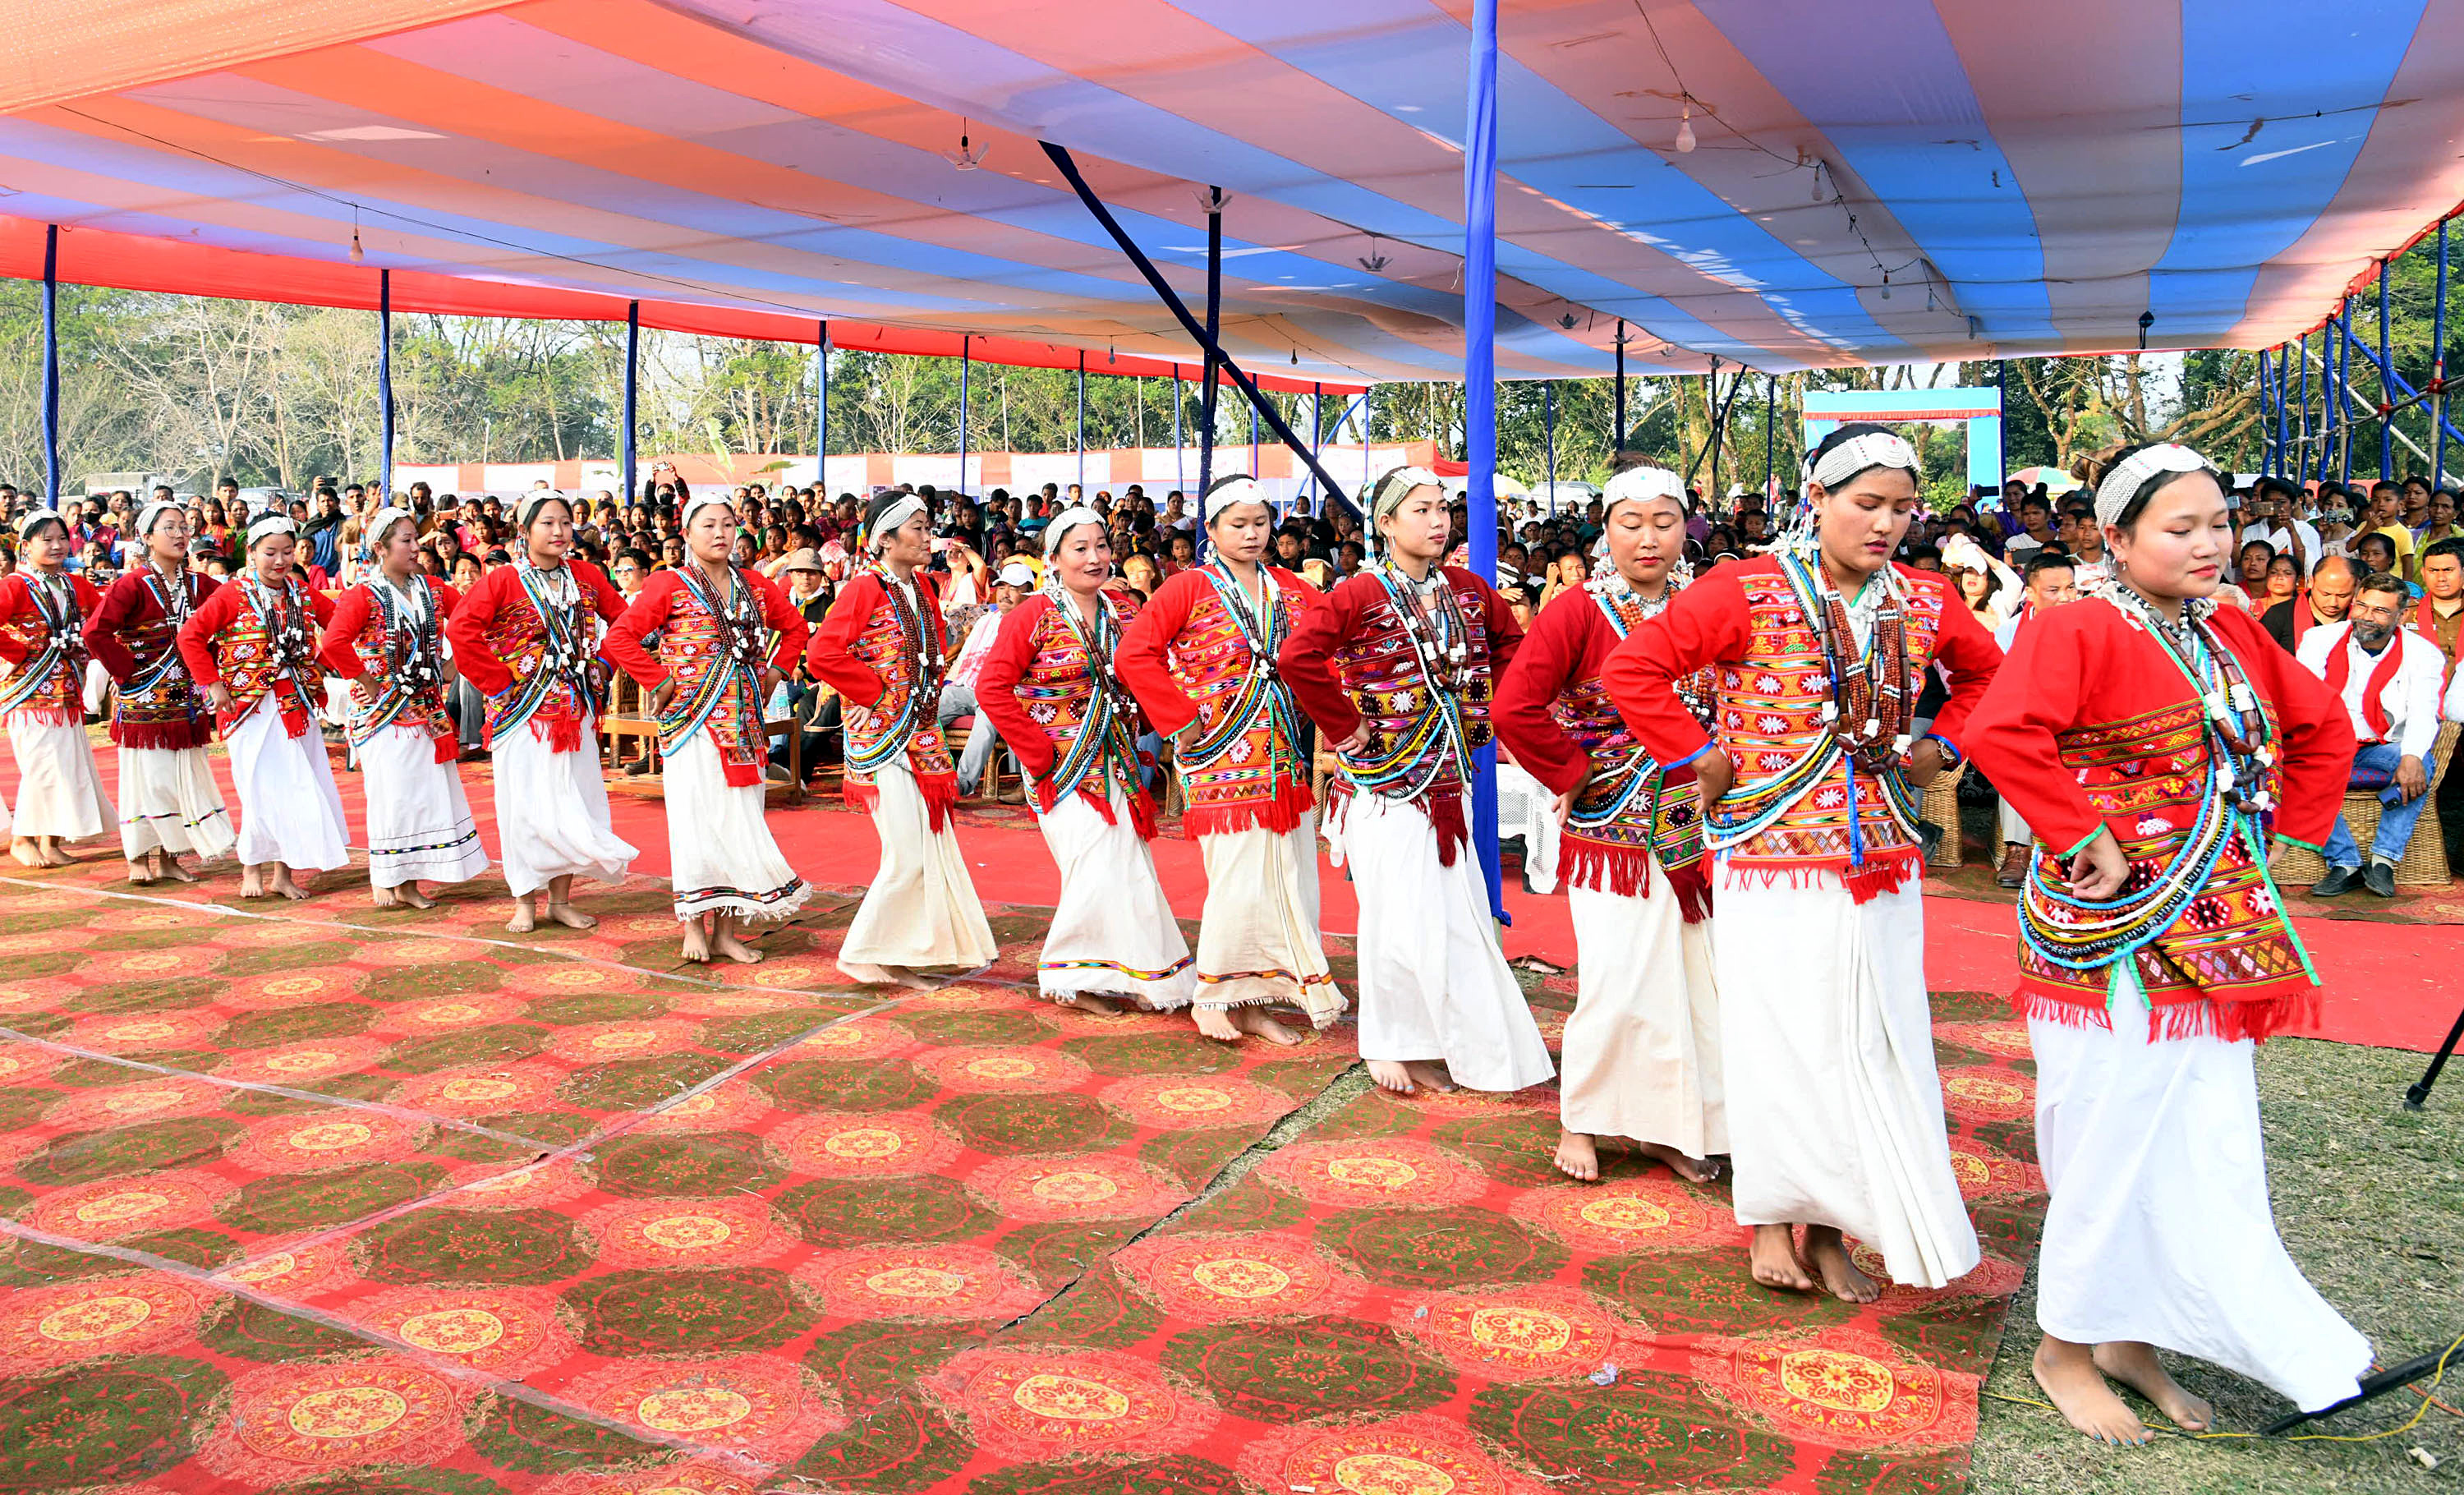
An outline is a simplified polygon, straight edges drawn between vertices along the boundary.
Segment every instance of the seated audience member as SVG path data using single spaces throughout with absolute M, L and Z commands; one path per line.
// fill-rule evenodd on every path
M 2373 530 L 2359 537 L 2354 542 L 2353 555 L 2363 575 L 2385 574 L 2398 576 L 2399 580 L 2406 580 L 2398 567 L 2404 563 L 2395 542 L 2385 530 Z M 2407 602 L 2411 602 L 2421 595 L 2420 588 L 2407 581 Z
M 2261 617 L 2262 627 L 2289 652 L 2297 652 L 2300 641 L 2311 629 L 2343 623 L 2352 602 L 2358 571 L 2351 560 L 2330 553 L 2312 569 L 2307 589 L 2269 608 Z
M 2038 614 L 2076 600 L 2079 595 L 2071 559 L 2057 549 L 2037 548 L 2023 571 L 2022 606 L 1995 628 L 1996 641 L 2007 654 L 2013 649 L 2020 631 Z M 1998 885 L 2015 889 L 2023 884 L 2034 836 L 2030 828 L 2005 798 L 1999 811 L 1999 827 L 2004 848 L 1996 875 Z
M 2296 652 L 2299 662 L 2345 702 L 2361 745 L 2354 763 L 2355 787 L 2381 788 L 2382 808 L 2366 866 L 2344 818 L 2340 815 L 2322 851 L 2329 872 L 2312 890 L 2314 896 L 2334 898 L 2359 883 L 2380 898 L 2395 895 L 2394 871 L 2426 802 L 2438 722 L 2442 660 L 2434 644 L 2404 627 L 2408 594 L 2400 577 L 2379 572 L 2362 580 L 2343 624 L 2308 631 Z

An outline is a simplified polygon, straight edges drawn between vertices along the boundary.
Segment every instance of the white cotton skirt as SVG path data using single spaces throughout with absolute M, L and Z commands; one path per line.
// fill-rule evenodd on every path
M 852 980 L 870 982 L 891 979 L 891 968 L 947 967 L 979 968 L 994 960 L 1000 952 L 981 908 L 949 817 L 937 833 L 932 829 L 929 806 L 911 769 L 902 761 L 884 766 L 873 778 L 877 798 L 870 816 L 881 842 L 879 868 L 846 934 L 837 965 Z
M 1721 1014 L 1721 1061 L 1726 1092 L 1742 1098 L 1728 1112 L 1735 1216 L 1740 1224 L 1806 1223 L 1834 1226 L 1881 1251 L 1893 1281 L 1916 1287 L 1938 1288 L 1976 1267 L 1981 1252 L 1952 1169 L 1925 977 L 1923 894 L 1914 883 L 1859 905 L 1836 880 L 1812 888 L 1775 885 L 1723 866 L 1712 926 Z
M 1197 837 L 1208 882 L 1195 960 L 1198 983 L 1197 1006 L 1220 1009 L 1261 1003 L 1289 1003 L 1303 1009 L 1315 1028 L 1326 1029 L 1346 1009 L 1347 1000 L 1332 978 L 1320 937 L 1316 816 L 1310 812 L 1288 833 L 1260 827 Z
M 392 888 L 422 880 L 456 884 L 483 873 L 488 863 L 454 759 L 436 761 L 433 740 L 424 729 L 390 725 L 358 749 L 366 802 L 370 881 L 375 888 Z
M 2203 1036 L 2150 1042 L 2144 1007 L 2118 1012 L 2111 1030 L 2034 1020 L 2028 1025 L 2037 1069 L 2036 1127 L 2040 1160 L 2051 1189 L 2038 1270 L 2037 1318 L 2045 1333 L 2075 1343 L 2145 1342 L 2238 1371 L 2312 1412 L 2352 1396 L 2372 1359 L 2371 1347 L 2308 1283 L 2280 1242 L 2272 1218 L 2252 1043 Z
M 1565 1025 L 1561 1045 L 1561 1120 L 1568 1132 L 1663 1145 L 1699 1159 L 1728 1152 L 1729 1143 L 1722 1081 L 1719 996 L 1714 977 L 1710 920 L 1688 924 L 1664 870 L 1654 857 L 1647 892 L 1638 898 L 1572 886 L 1567 892 L 1579 955 L 1577 1005 Z
M 286 733 L 281 713 L 271 693 L 259 698 L 248 715 L 225 735 L 242 815 L 235 845 L 238 858 L 245 867 L 276 863 L 293 869 L 334 869 L 349 865 L 349 834 L 323 740 L 312 718 L 301 737 Z
M 1357 941 L 1360 1055 L 1368 1061 L 1443 1061 L 1456 1084 L 1478 1090 L 1509 1091 L 1543 1083 L 1555 1072 L 1529 1003 L 1500 948 L 1480 862 L 1467 844 L 1449 867 L 1441 862 L 1437 828 L 1417 804 L 1356 792 L 1343 798 L 1338 824 L 1340 849 L 1350 865 L 1360 912 Z
M 1039 962 L 1039 990 L 1049 998 L 1089 991 L 1129 996 L 1158 1011 L 1189 1005 L 1198 985 L 1189 948 L 1159 884 L 1149 846 L 1136 831 L 1128 799 L 1116 788 L 1111 795 L 1111 822 L 1079 794 L 1069 794 L 1038 817 L 1042 832 L 1060 870 L 1062 889 Z
M 26 712 L 9 714 L 8 734 L 20 775 L 18 798 L 11 824 L 14 838 L 54 837 L 72 842 L 99 836 L 115 826 L 119 818 L 104 789 L 90 742 L 82 725 L 44 723 Z
M 584 718 L 579 731 L 583 749 L 560 754 L 527 724 L 495 739 L 492 751 L 501 867 L 512 894 L 519 899 L 539 892 L 555 878 L 579 874 L 608 885 L 621 884 L 637 850 L 612 833 L 605 779 L 596 749 L 596 721 Z
M 663 772 L 675 913 L 680 922 L 709 914 L 730 914 L 745 920 L 778 920 L 791 917 L 809 898 L 812 890 L 798 877 L 780 851 L 766 823 L 766 783 L 730 785 L 715 747 L 707 731 L 698 731 L 665 755 Z
M 122 746 L 117 752 L 121 835 L 125 858 L 135 860 L 157 848 L 172 853 L 193 852 L 208 862 L 220 859 L 233 850 L 237 838 L 211 770 L 206 748 L 146 749 Z

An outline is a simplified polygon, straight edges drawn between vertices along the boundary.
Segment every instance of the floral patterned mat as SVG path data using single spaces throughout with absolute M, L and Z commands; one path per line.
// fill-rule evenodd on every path
M 1984 1267 L 1941 1295 L 1893 1290 L 1866 1308 L 1754 1286 L 1725 1196 L 1613 1154 L 1604 1183 L 1578 1186 L 1552 1172 L 1553 1093 L 1397 1100 L 1354 1089 L 1350 1024 L 1296 1048 L 1214 1045 L 1175 1018 L 1084 1016 L 1028 997 L 1039 911 L 994 910 L 1003 956 L 991 971 L 927 994 L 847 988 L 828 965 L 852 902 L 819 899 L 759 967 L 677 973 L 664 890 L 644 881 L 597 899 L 601 929 L 508 939 L 487 887 L 429 914 L 375 916 L 344 898 L 235 910 L 99 891 L 100 868 L 0 881 L 0 1491 L 354 1495 L 749 1495 L 758 1490 L 935 1495 L 1438 1495 L 1670 1488 L 1930 1491 L 1962 1485 L 1977 1394 L 2039 1219 L 2025 1035 L 1990 998 L 1940 996 L 1937 1037 L 1959 1168 L 1990 1251 Z M 1573 981 L 1552 976 L 1531 997 L 1553 1044 Z M 1313 1122 L 1269 1143 L 1269 1131 L 1314 1101 Z

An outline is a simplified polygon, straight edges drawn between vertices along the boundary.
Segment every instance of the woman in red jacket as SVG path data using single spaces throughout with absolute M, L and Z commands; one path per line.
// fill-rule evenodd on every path
M 1341 582 L 1290 632 L 1277 661 L 1296 699 L 1336 750 L 1344 780 L 1334 791 L 1335 840 L 1352 869 L 1360 905 L 1358 941 L 1360 1051 L 1376 1084 L 1400 1093 L 1463 1087 L 1503 1092 L 1544 1083 L 1554 1069 L 1518 980 L 1505 960 L 1463 805 L 1475 752 L 1490 740 L 1489 712 L 1495 673 L 1510 663 L 1522 631 L 1495 588 L 1467 571 L 1443 566 L 1451 520 L 1442 484 L 1424 469 L 1388 472 L 1373 488 L 1368 505 L 1383 555 L 1369 570 Z
M 376 907 L 432 907 L 418 882 L 458 883 L 478 875 L 488 865 L 458 772 L 455 729 L 445 705 L 453 676 L 442 648 L 443 627 L 461 600 L 453 587 L 419 574 L 416 519 L 406 510 L 386 506 L 371 517 L 367 532 L 373 568 L 343 592 L 325 629 L 320 656 L 329 673 L 351 682 L 349 734 L 363 776 L 372 897 Z
M 690 554 L 686 566 L 650 575 L 608 632 L 605 653 L 648 691 L 659 725 L 674 905 L 685 960 L 705 964 L 715 956 L 749 965 L 764 957 L 740 936 L 747 924 L 790 918 L 811 894 L 779 850 L 765 822 L 768 739 L 763 730 L 765 702 L 804 649 L 810 627 L 772 581 L 730 560 L 738 526 L 721 489 L 689 497 L 680 517 Z M 644 644 L 655 632 L 656 653 Z
M 109 731 L 118 752 L 121 842 L 131 882 L 142 886 L 166 876 L 182 882 L 196 880 L 177 860 L 184 851 L 209 863 L 231 852 L 236 837 L 205 751 L 213 735 L 212 715 L 199 695 L 175 641 L 181 626 L 221 585 L 188 567 L 188 515 L 177 503 L 158 499 L 140 510 L 132 542 L 145 547 L 142 559 L 106 587 L 83 629 L 86 649 L 117 684 Z
M 1968 727 L 1969 749 L 2037 838 L 2021 906 L 2017 1007 L 2027 1017 L 2037 1071 L 2036 1143 L 2052 1194 L 2039 1262 L 2037 1379 L 2073 1425 L 2101 1441 L 2145 1442 L 2148 1432 L 2105 1378 L 2134 1386 L 2181 1427 L 2205 1428 L 2211 1410 L 2167 1375 L 2154 1348 L 2206 1358 L 2261 1381 L 2311 1412 L 2355 1395 L 2371 1348 L 2306 1282 L 2274 1231 L 2255 1077 L 2255 1044 L 2315 1015 L 2317 978 L 2267 872 L 2271 839 L 2316 846 L 2334 825 L 2356 746 L 2344 706 L 2242 610 L 2213 601 L 2235 547 L 2223 487 L 2211 466 L 2186 447 L 2159 443 L 2118 452 L 2094 497 L 2116 575 L 2092 595 L 2031 622 Z
M 1198 843 L 1208 879 L 1195 964 L 1199 988 L 1193 1015 L 1201 1033 L 1226 1043 L 1249 1033 L 1285 1045 L 1302 1039 L 1271 1014 L 1270 1005 L 1296 1005 L 1317 1030 L 1330 1026 L 1347 1006 L 1323 950 L 1320 934 L 1317 819 L 1311 781 L 1312 737 L 1276 660 L 1295 623 L 1320 599 L 1307 582 L 1269 561 L 1276 517 L 1264 491 L 1246 474 L 1229 474 L 1211 483 L 1202 498 L 1209 551 L 1206 563 L 1166 580 L 1125 630 L 1117 652 L 1118 671 L 1155 731 L 1173 737 L 1185 804 L 1183 830 Z
M 335 869 L 349 865 L 347 827 L 315 712 L 323 688 L 317 658 L 319 627 L 331 617 L 332 604 L 295 576 L 296 523 L 287 517 L 268 514 L 248 530 L 247 567 L 197 607 L 178 633 L 178 646 L 193 679 L 206 690 L 230 754 L 241 813 L 237 841 L 244 898 L 273 893 L 296 900 L 308 896 L 291 875 L 297 869 Z
M 1754 1231 L 1749 1268 L 1761 1285 L 1870 1303 L 1881 1289 L 1852 1260 L 1843 1233 L 1878 1250 L 1896 1283 L 1937 1289 L 1973 1269 L 1981 1257 L 1949 1153 L 1925 978 L 1918 790 L 1955 757 L 1954 742 L 1999 661 L 1999 648 L 1942 578 L 1890 562 L 1920 504 L 1917 456 L 1907 442 L 1880 426 L 1843 425 L 1808 456 L 1806 478 L 1817 528 L 1767 557 L 1719 565 L 1627 637 L 1603 665 L 1603 683 L 1640 746 L 1670 770 L 1692 766 L 1706 804 L 1705 841 L 1718 857 L 1714 937 L 1736 1218 Z M 1913 726 L 1920 684 L 1938 660 L 1949 670 L 1949 697 L 1922 741 Z M 1717 679 L 1710 728 L 1681 698 L 1680 684 L 1708 668 Z
M 1600 683 L 1600 667 L 1621 640 L 1670 605 L 1688 579 L 1682 561 L 1687 514 L 1683 480 L 1663 468 L 1634 468 L 1611 477 L 1602 517 L 1610 571 L 1563 592 L 1534 618 L 1499 686 L 1497 734 L 1520 766 L 1558 794 L 1556 815 L 1563 827 L 1559 867 L 1578 944 L 1578 999 L 1563 1035 L 1558 1169 L 1582 1181 L 1599 1177 L 1596 1138 L 1624 1138 L 1696 1183 L 1718 1176 L 1712 1157 L 1729 1151 L 1720 1061 L 1719 1014 L 1698 796 L 1691 769 L 1665 772 L 1635 739 Z M 1688 704 L 1707 715 L 1709 677 L 1700 674 L 1684 684 Z
M 68 866 L 63 844 L 102 835 L 118 819 L 103 787 L 83 725 L 83 685 L 87 656 L 81 621 L 99 606 L 99 596 L 86 581 L 65 570 L 72 544 L 66 522 L 56 511 L 34 508 L 19 518 L 20 568 L 0 581 L 0 657 L 10 668 L 0 683 L 0 706 L 21 778 L 11 824 L 11 855 L 28 868 Z
M 622 882 L 636 849 L 613 834 L 595 731 L 605 703 L 605 678 L 600 653 L 605 624 L 621 615 L 625 603 L 598 567 L 569 556 L 574 539 L 568 501 L 548 489 L 526 494 L 517 511 L 519 550 L 513 563 L 490 570 L 454 609 L 445 627 L 457 670 L 489 696 L 487 733 L 495 773 L 495 797 L 501 863 L 516 908 L 507 929 L 520 934 L 536 928 L 535 896 L 547 892 L 546 918 L 574 929 L 593 929 L 598 920 L 572 906 L 572 881 L 584 873 L 611 886 Z
M 1197 988 L 1188 947 L 1160 887 L 1147 843 L 1155 834 L 1155 807 L 1140 780 L 1138 710 L 1113 669 L 1117 643 L 1137 605 L 1126 588 L 1107 590 L 1113 563 L 1103 519 L 1092 510 L 1079 506 L 1055 517 L 1044 534 L 1048 577 L 1045 588 L 1008 611 L 979 676 L 977 700 L 1023 763 L 1032 783 L 1040 826 L 1062 874 L 1062 890 L 1039 961 L 1039 991 L 1060 1004 L 1116 1012 L 1121 1000 L 1155 1011 L 1187 1006 Z
M 922 498 L 896 491 L 878 495 L 866 508 L 862 534 L 874 563 L 847 581 L 808 647 L 808 669 L 843 697 L 846 745 L 845 794 L 848 802 L 869 812 L 882 845 L 878 870 L 847 930 L 837 963 L 844 974 L 858 981 L 929 985 L 920 969 L 980 968 L 999 955 L 949 818 L 957 797 L 957 776 L 937 725 L 937 707 L 947 653 L 938 592 L 923 568 L 930 556 L 931 529 Z

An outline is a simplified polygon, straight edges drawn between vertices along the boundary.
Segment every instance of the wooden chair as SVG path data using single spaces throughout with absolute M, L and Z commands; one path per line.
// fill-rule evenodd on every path
M 2399 888 L 2443 888 L 2451 882 L 2452 871 L 2447 863 L 2440 817 L 2435 799 L 2437 785 L 2449 770 L 2461 730 L 2459 724 L 2442 724 L 2432 751 L 2434 762 L 2426 804 L 2394 873 Z M 2302 890 L 2325 876 L 2327 868 L 2322 856 L 2306 848 L 2287 846 L 2271 857 L 2271 870 L 2277 882 Z M 2347 826 L 2361 849 L 2366 856 L 2383 807 L 2376 789 L 2350 790 L 2344 798 L 2343 813 Z
M 655 717 L 649 714 L 647 695 L 638 683 L 621 670 L 616 671 L 610 689 L 608 708 L 599 723 L 607 762 L 621 771 L 627 758 L 626 745 L 639 742 L 640 752 L 633 756 L 646 764 L 645 774 L 627 777 L 655 777 L 659 770 L 658 728 Z

